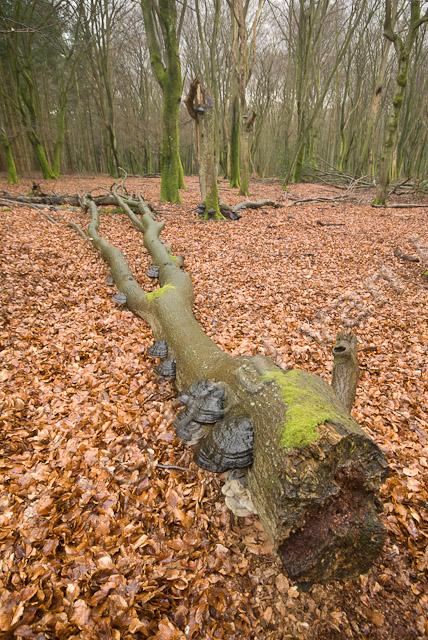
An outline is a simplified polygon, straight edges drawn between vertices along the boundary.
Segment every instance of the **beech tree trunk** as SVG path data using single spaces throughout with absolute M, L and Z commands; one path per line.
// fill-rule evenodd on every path
M 12 147 L 8 135 L 4 129 L 0 129 L 0 144 L 3 148 L 5 156 L 8 180 L 8 184 L 18 184 L 18 179 L 14 157 Z
M 182 259 L 172 255 L 158 237 L 165 223 L 155 221 L 144 201 L 140 199 L 138 218 L 120 196 L 115 197 L 136 228 L 144 233 L 144 245 L 159 268 L 160 289 L 146 294 L 134 278 L 121 252 L 100 235 L 98 210 L 92 199 L 85 200 L 91 217 L 88 233 L 95 247 L 109 266 L 116 285 L 125 296 L 128 308 L 148 323 L 156 339 L 167 341 L 169 356 L 176 361 L 176 386 L 181 392 L 200 380 L 210 380 L 222 386 L 226 395 L 227 418 L 245 418 L 251 422 L 254 432 L 253 465 L 247 469 L 247 480 L 252 502 L 272 540 L 288 575 L 301 583 L 312 583 L 352 577 L 368 570 L 382 548 L 384 531 L 378 517 L 377 491 L 385 476 L 386 462 L 380 448 L 364 434 L 332 387 L 316 375 L 297 370 L 283 370 L 264 357 L 234 357 L 222 351 L 203 331 L 192 312 L 193 293 L 191 279 L 182 268 Z M 202 444 L 219 427 L 217 422 L 203 437 Z M 352 385 L 344 384 L 345 398 L 352 396 Z
M 201 198 L 205 206 L 204 219 L 214 218 L 219 220 L 224 219 L 220 209 L 217 177 L 218 179 L 218 168 L 216 137 L 216 126 L 217 121 L 213 98 L 205 87 L 196 78 L 191 84 L 185 102 L 189 115 L 194 119 L 199 178 Z
M 250 160 L 251 138 L 255 118 L 257 114 L 254 113 L 250 115 L 246 113 L 241 124 L 240 149 L 240 195 L 249 195 L 250 173 Z
M 396 17 L 392 15 L 392 5 L 391 0 L 386 0 L 385 7 L 384 36 L 394 44 L 398 65 L 397 74 L 395 80 L 395 90 L 392 102 L 392 109 L 387 118 L 384 143 L 383 144 L 379 172 L 379 186 L 374 204 L 385 204 L 391 179 L 393 165 L 397 149 L 397 139 L 400 116 L 407 86 L 410 58 L 419 27 L 428 22 L 428 9 L 425 15 L 421 17 L 421 0 L 411 0 L 410 5 L 410 18 L 404 38 L 392 27 Z M 395 3 L 394 12 L 398 8 Z
M 231 188 L 239 188 L 240 184 L 240 128 L 241 130 L 240 115 L 239 100 L 238 96 L 234 96 L 231 101 L 230 118 L 230 123 L 231 129 L 229 147 L 229 183 Z
M 151 66 L 162 91 L 163 99 L 162 132 L 161 183 L 161 200 L 174 203 L 180 202 L 179 188 L 184 187 L 184 174 L 179 152 L 179 127 L 178 122 L 182 89 L 181 66 L 179 52 L 179 37 L 177 27 L 177 13 L 175 0 L 160 0 L 157 7 L 153 0 L 141 0 L 141 4 L 150 56 Z M 162 56 L 159 32 L 156 25 L 156 19 L 160 23 L 165 55 Z

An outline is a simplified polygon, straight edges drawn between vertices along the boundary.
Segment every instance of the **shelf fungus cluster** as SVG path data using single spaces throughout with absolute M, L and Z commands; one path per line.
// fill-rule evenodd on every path
M 168 358 L 168 346 L 165 340 L 154 341 L 152 346 L 148 349 L 147 353 L 150 358 L 158 358 L 162 360 L 155 368 L 155 372 L 164 379 L 174 380 L 176 375 L 176 361 L 172 358 Z
M 226 418 L 226 389 L 222 384 L 207 380 L 202 380 L 190 386 L 178 399 L 186 408 L 174 420 L 176 435 L 185 443 L 193 446 L 194 460 L 201 468 L 216 473 L 228 472 L 226 483 L 223 488 L 227 506 L 238 516 L 249 515 L 256 512 L 246 482 L 245 469 L 251 465 L 253 460 L 253 428 L 250 420 L 246 417 Z

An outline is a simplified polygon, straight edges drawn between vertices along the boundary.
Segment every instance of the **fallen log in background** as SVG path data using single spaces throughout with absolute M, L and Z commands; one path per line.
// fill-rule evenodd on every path
M 175 422 L 177 434 L 194 447 L 194 460 L 203 468 L 219 472 L 229 471 L 225 501 L 239 513 L 257 512 L 272 540 L 288 575 L 299 582 L 309 584 L 356 576 L 368 570 L 381 551 L 385 535 L 378 514 L 380 508 L 377 493 L 386 473 L 386 461 L 378 446 L 367 437 L 349 413 L 355 391 L 358 374 L 353 340 L 342 336 L 335 348 L 335 373 L 332 387 L 318 376 L 297 370 L 283 370 L 264 357 L 234 357 L 222 351 L 203 331 L 192 313 L 193 293 L 191 279 L 182 268 L 182 259 L 171 254 L 159 237 L 165 223 L 154 220 L 146 203 L 140 199 L 135 215 L 124 199 L 117 195 L 116 200 L 138 230 L 144 233 L 144 245 L 158 268 L 161 287 L 147 294 L 135 280 L 122 253 L 100 235 L 98 210 L 95 201 L 87 197 L 84 203 L 91 216 L 88 232 L 95 247 L 109 266 L 116 286 L 125 295 L 128 308 L 149 324 L 157 341 L 150 354 L 163 359 L 157 369 L 160 374 L 175 380 L 185 408 Z
M 10 204 L 14 203 L 39 207 L 43 205 L 55 207 L 62 206 L 70 206 L 80 208 L 82 205 L 82 196 L 75 194 L 49 194 L 25 196 L 23 195 L 17 195 L 4 191 L 0 191 L 0 197 L 5 203 Z M 91 197 L 92 201 L 98 206 L 117 206 L 117 200 L 113 194 L 107 194 Z M 127 199 L 129 206 L 134 207 L 138 206 L 138 201 L 131 198 Z
M 24 206 L 40 209 L 46 207 L 54 209 L 61 206 L 82 207 L 82 197 L 78 194 L 47 194 L 36 190 L 33 195 L 18 195 L 5 191 L 0 192 L 1 203 L 10 206 L 14 204 Z M 246 209 L 256 209 L 266 207 L 280 208 L 281 204 L 269 199 L 264 199 L 255 201 L 243 201 L 234 206 L 230 206 L 224 203 L 220 203 L 220 210 L 224 217 L 230 220 L 237 220 L 241 217 L 240 212 Z M 116 196 L 112 193 L 96 196 L 91 196 L 91 200 L 95 203 L 97 207 L 112 206 L 117 206 Z M 197 206 L 196 211 L 200 217 L 208 219 L 215 219 L 215 210 L 209 210 L 205 217 L 205 204 L 202 203 Z M 128 205 L 134 210 L 140 205 L 137 198 L 127 196 L 126 200 Z M 153 214 L 154 211 L 150 204 L 144 203 Z

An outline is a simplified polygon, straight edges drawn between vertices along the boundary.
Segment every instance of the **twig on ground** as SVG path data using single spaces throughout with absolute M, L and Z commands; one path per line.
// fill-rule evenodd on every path
M 321 220 L 317 220 L 316 223 L 318 226 L 325 227 L 342 226 L 346 226 L 345 223 L 339 223 L 325 222 Z
M 162 464 L 158 463 L 155 468 L 158 468 L 166 470 L 170 470 L 187 471 L 191 471 L 191 469 L 187 467 L 184 467 L 177 465 Z
M 420 258 L 417 256 L 403 253 L 398 246 L 394 250 L 394 256 L 395 256 L 402 260 L 412 262 L 420 262 Z

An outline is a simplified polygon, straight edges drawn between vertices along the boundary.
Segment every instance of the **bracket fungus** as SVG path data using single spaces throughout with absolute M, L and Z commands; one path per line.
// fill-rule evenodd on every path
M 119 291 L 112 296 L 112 300 L 119 306 L 122 306 L 126 305 L 127 300 L 127 296 Z
M 207 380 L 202 380 L 190 386 L 188 390 L 179 396 L 178 400 L 187 408 L 177 416 L 174 422 L 174 426 L 178 437 L 189 444 L 195 444 L 203 437 L 206 430 L 202 426 L 206 424 L 212 425 L 224 417 L 225 390 L 222 386 Z
M 150 265 L 147 271 L 147 276 L 150 278 L 155 279 L 159 278 L 159 267 L 156 265 L 152 265 L 154 264 Z
M 176 375 L 176 364 L 175 360 L 171 359 L 167 359 L 162 362 L 155 368 L 155 372 L 162 377 L 166 379 L 174 379 Z
M 168 346 L 166 340 L 157 340 L 149 347 L 147 351 L 147 355 L 151 358 L 159 358 L 163 359 L 167 358 L 168 354 Z
M 173 424 L 178 438 L 189 445 L 194 445 L 203 437 L 206 429 L 205 425 L 193 420 L 192 414 L 187 411 L 184 411 L 176 417 Z
M 201 467 L 212 472 L 221 473 L 233 469 L 240 469 L 245 468 L 251 465 L 253 460 L 253 428 L 249 419 L 245 417 L 240 417 L 218 422 L 214 427 L 207 432 L 206 436 L 199 441 L 194 451 L 194 461 Z

